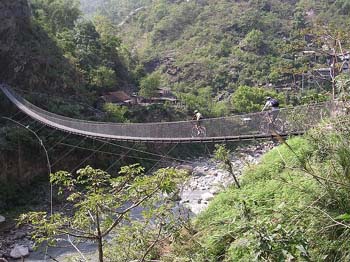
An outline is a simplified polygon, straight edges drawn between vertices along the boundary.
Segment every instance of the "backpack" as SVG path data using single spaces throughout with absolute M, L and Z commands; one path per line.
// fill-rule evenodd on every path
M 271 106 L 274 107 L 279 107 L 279 101 L 275 99 L 271 99 Z

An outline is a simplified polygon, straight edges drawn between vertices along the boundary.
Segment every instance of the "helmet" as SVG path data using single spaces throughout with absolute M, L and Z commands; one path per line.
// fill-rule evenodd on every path
M 267 99 L 265 100 L 270 100 L 272 98 L 269 96 L 265 98 Z
M 195 110 L 194 112 L 195 114 L 198 113 L 198 110 Z

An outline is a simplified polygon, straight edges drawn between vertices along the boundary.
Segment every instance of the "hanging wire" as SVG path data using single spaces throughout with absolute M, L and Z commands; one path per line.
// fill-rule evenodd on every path
M 45 153 L 47 162 L 48 170 L 49 174 L 49 178 L 51 174 L 51 166 L 49 157 L 48 152 L 42 140 L 37 134 L 36 132 L 29 128 L 29 126 L 26 126 L 15 120 L 7 117 L 1 117 L 3 118 L 17 124 L 26 129 L 34 135 L 38 140 Z M 52 217 L 53 211 L 53 187 L 51 181 L 50 182 L 50 213 Z
M 51 151 L 56 145 L 60 144 L 60 143 L 71 135 L 71 133 L 67 133 L 66 135 L 61 138 L 61 139 L 48 149 L 48 151 Z
M 130 147 L 119 145 L 115 143 L 99 139 L 96 139 L 96 140 L 101 142 L 105 141 L 107 144 L 122 148 L 130 150 L 128 149 L 131 149 L 133 151 L 150 155 L 160 157 L 165 157 L 159 154 L 148 152 L 143 150 L 135 149 L 130 148 Z M 180 159 L 168 156 L 164 158 L 166 158 L 170 160 L 178 161 L 182 162 L 186 162 L 191 163 L 190 161 Z
M 98 153 L 107 154 L 107 155 L 122 156 L 128 158 L 144 160 L 151 161 L 155 162 L 159 160 L 159 158 L 155 159 L 156 158 L 149 158 L 134 156 L 129 156 L 122 153 L 115 153 L 104 151 L 98 151 Z M 90 151 L 97 151 L 94 149 L 92 149 L 84 147 L 77 146 L 65 143 L 59 143 L 64 146 L 75 147 L 75 148 Z M 170 161 L 164 160 L 162 161 L 164 162 L 168 162 Z
M 116 161 L 113 161 L 115 162 L 111 164 L 105 171 L 108 173 L 110 169 L 114 167 L 117 163 L 129 153 L 130 153 L 132 149 L 137 145 L 135 143 L 133 147 L 133 148 L 128 150 L 126 153 L 122 154 L 121 155 Z
M 93 152 L 87 157 L 82 161 L 74 168 L 69 172 L 71 173 L 79 167 L 94 155 L 98 152 L 99 152 L 100 149 L 106 145 L 106 143 L 103 143 L 102 145 L 97 148 L 99 149 L 94 150 L 96 149 L 92 150 Z
M 169 154 L 170 154 L 170 152 L 174 150 L 178 144 L 178 143 L 176 144 L 169 150 L 168 151 L 164 156 L 163 154 L 163 157 L 158 160 L 146 173 L 146 175 L 147 175 L 153 171 L 151 170 L 154 170 L 163 159 L 164 158 Z M 170 161 L 165 161 L 168 162 Z
M 53 167 L 58 163 L 64 158 L 70 154 L 72 152 L 81 144 L 88 138 L 84 137 L 79 143 L 70 150 L 63 155 L 57 160 L 52 164 L 52 168 Z

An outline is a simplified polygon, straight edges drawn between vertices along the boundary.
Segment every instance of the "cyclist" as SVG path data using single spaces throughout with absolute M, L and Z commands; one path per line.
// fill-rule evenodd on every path
M 279 111 L 279 101 L 276 99 L 268 96 L 267 98 L 266 96 L 266 102 L 262 110 L 262 112 L 266 109 L 271 108 L 271 111 L 269 112 L 269 116 L 271 120 L 272 125 L 273 124 L 278 115 Z
M 197 110 L 196 111 L 195 109 L 194 114 L 192 119 L 196 121 L 195 125 L 198 135 L 200 134 L 201 126 L 201 120 L 203 117 L 201 113 Z

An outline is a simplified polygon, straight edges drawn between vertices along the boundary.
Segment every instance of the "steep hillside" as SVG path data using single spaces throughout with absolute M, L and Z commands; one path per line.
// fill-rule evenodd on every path
M 243 261 L 332 261 L 347 262 L 350 258 L 349 239 L 350 235 L 349 226 L 350 218 L 349 185 L 349 142 L 348 117 L 342 117 L 343 125 L 336 121 L 315 129 L 305 136 L 291 139 L 285 144 L 275 148 L 263 156 L 260 164 L 247 166 L 240 180 L 241 188 L 231 187 L 224 192 L 216 196 L 207 209 L 199 215 L 191 226 L 186 227 L 176 239 L 172 247 L 172 252 L 168 253 L 161 261 L 200 261 L 216 262 Z M 329 128 L 333 124 L 335 128 Z
M 80 0 L 81 5 L 81 9 L 83 13 L 89 16 L 95 15 L 96 13 L 102 15 L 109 17 L 114 23 L 119 24 L 123 22 L 130 15 L 136 10 L 144 8 L 151 4 L 153 0 Z
M 107 33 L 113 29 L 103 19 L 95 26 L 92 22 L 81 19 L 79 7 L 74 1 L 24 0 L 1 0 L 0 5 L 0 83 L 7 83 L 30 101 L 47 110 L 71 117 L 101 119 L 104 115 L 96 112 L 93 107 L 100 94 L 106 90 L 131 89 L 134 84 L 133 74 L 128 71 L 136 62 L 130 58 L 126 49 L 118 38 Z M 29 132 L 3 117 L 13 116 L 17 111 L 4 95 L 0 94 L 0 184 L 4 190 L 0 191 L 0 209 L 8 203 L 16 204 L 14 199 L 24 193 L 22 186 L 27 185 L 36 177 L 42 175 L 47 176 L 47 165 L 43 151 L 35 137 Z M 17 115 L 17 120 L 35 130 L 40 130 L 40 135 L 45 144 L 59 139 L 59 134 L 49 135 L 49 131 L 39 127 L 38 123 L 34 123 L 29 119 L 24 119 L 23 115 Z M 77 152 L 67 161 L 56 168 L 64 168 L 65 165 L 74 167 L 81 157 L 87 156 L 85 151 Z M 62 154 L 66 148 L 55 147 L 50 153 L 54 156 Z
M 208 96 L 215 101 L 229 101 L 228 96 L 240 86 L 246 85 L 250 86 L 273 87 L 280 89 L 286 87 L 294 89 L 304 87 L 328 91 L 331 85 L 326 81 L 315 82 L 310 75 L 304 79 L 302 75 L 310 72 L 312 64 L 308 58 L 301 55 L 303 50 L 320 50 L 326 38 L 317 37 L 326 31 L 331 35 L 349 23 L 347 1 L 294 1 L 278 0 L 260 1 L 254 0 L 248 1 L 208 0 L 185 1 L 156 0 L 146 9 L 136 14 L 125 24 L 121 28 L 123 39 L 139 53 L 143 60 L 148 72 L 161 71 L 164 85 L 170 86 L 190 108 L 200 108 L 207 113 L 216 115 L 215 110 L 219 111 L 215 102 L 211 111 L 206 105 L 193 100 Z M 320 58 L 317 62 L 317 67 L 326 67 L 326 56 L 318 54 Z M 222 113 L 236 109 L 228 102 L 226 109 L 222 108 Z M 343 36 L 344 41 L 348 38 Z
M 31 15 L 31 11 L 26 0 L 17 0 L 15 1 L 5 0 L 0 3 L 1 20 L 0 31 L 1 36 L 0 43 L 0 77 L 2 81 L 20 88 L 39 91 L 47 90 L 54 91 L 61 91 L 61 94 L 74 94 L 74 87 L 78 82 L 78 76 L 70 64 L 64 58 L 62 53 L 56 45 L 53 40 L 48 37 L 47 33 L 32 20 Z

